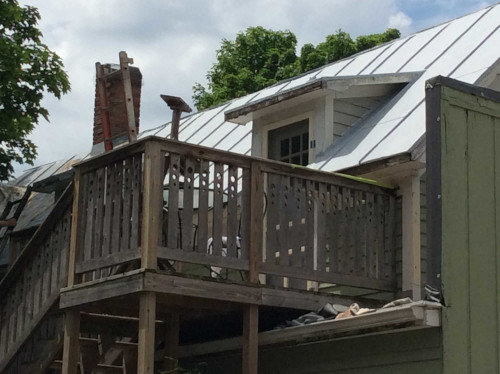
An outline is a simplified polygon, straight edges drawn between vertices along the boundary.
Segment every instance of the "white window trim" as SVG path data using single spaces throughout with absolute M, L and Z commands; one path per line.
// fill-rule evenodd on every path
M 315 139 L 314 134 L 314 112 L 312 111 L 301 113 L 301 114 L 286 118 L 282 120 L 265 125 L 262 128 L 262 154 L 263 158 L 268 158 L 268 142 L 269 132 L 278 128 L 284 127 L 303 120 L 307 119 L 309 128 L 308 130 L 309 134 L 309 138 L 308 153 L 309 164 L 314 163 L 314 156 L 315 152 L 310 146 L 310 142 Z

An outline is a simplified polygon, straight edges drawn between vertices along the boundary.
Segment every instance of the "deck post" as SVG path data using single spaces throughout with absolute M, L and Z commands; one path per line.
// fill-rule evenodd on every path
M 402 291 L 410 293 L 413 300 L 421 300 L 421 252 L 420 248 L 421 244 L 420 237 L 421 233 L 420 226 L 420 174 L 416 172 L 405 178 L 401 184 L 402 202 L 402 233 L 403 241 L 402 264 Z
M 173 310 L 168 315 L 166 319 L 165 344 L 164 355 L 164 369 L 166 373 L 173 374 L 177 374 L 178 361 L 179 347 L 179 313 L 177 310 Z
M 77 310 L 67 310 L 64 314 L 64 336 L 63 351 L 62 374 L 77 374 L 78 370 L 78 365 L 80 353 L 79 341 L 80 333 L 80 312 Z
M 161 219 L 160 214 L 162 210 L 163 198 L 162 192 L 163 182 L 163 167 L 164 159 L 160 143 L 156 141 L 146 142 L 144 158 L 143 202 L 141 242 L 141 267 L 148 269 L 157 269 L 157 256 L 159 236 L 159 231 Z
M 250 188 L 249 237 L 248 239 L 249 243 L 249 263 L 248 280 L 252 283 L 258 283 L 259 279 L 259 272 L 258 268 L 262 246 L 263 225 L 262 214 L 262 200 L 264 184 L 264 180 L 261 165 L 258 161 L 253 161 L 251 165 Z M 243 335 L 242 370 L 243 374 L 257 374 L 258 370 L 258 305 L 249 304 L 243 307 Z
M 243 367 L 242 374 L 258 374 L 258 305 L 245 305 L 243 313 L 244 322 L 243 327 Z
M 138 342 L 138 350 L 137 373 L 146 374 L 153 374 L 154 372 L 155 333 L 156 307 L 156 294 L 153 292 L 145 292 L 140 295 L 139 323 Z

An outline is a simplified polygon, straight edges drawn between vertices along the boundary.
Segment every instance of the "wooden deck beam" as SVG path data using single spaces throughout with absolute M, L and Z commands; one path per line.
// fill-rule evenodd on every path
M 68 308 L 93 303 L 115 297 L 136 294 L 146 291 L 155 292 L 161 294 L 183 296 L 176 299 L 181 303 L 184 298 L 189 302 L 190 298 L 205 299 L 233 303 L 288 308 L 310 311 L 319 309 L 327 303 L 340 303 L 346 305 L 355 302 L 354 298 L 328 294 L 322 294 L 306 291 L 268 287 L 260 285 L 251 285 L 196 278 L 191 278 L 167 274 L 155 271 L 146 271 L 142 270 L 123 275 L 109 277 L 98 281 L 90 282 L 62 290 L 60 301 L 60 308 Z

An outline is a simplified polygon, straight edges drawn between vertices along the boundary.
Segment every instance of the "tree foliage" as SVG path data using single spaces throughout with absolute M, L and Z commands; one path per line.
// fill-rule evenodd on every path
M 208 90 L 198 82 L 193 88 L 193 99 L 198 110 L 207 108 L 237 97 L 254 92 L 271 85 L 283 79 L 289 78 L 338 60 L 397 38 L 401 35 L 397 29 L 388 29 L 384 33 L 359 36 L 354 41 L 349 34 L 339 29 L 335 34 L 328 35 L 324 41 L 315 46 L 309 43 L 304 45 L 301 50 L 300 57 L 296 55 L 297 38 L 291 31 L 275 31 L 266 29 L 262 27 L 250 27 L 244 32 L 238 33 L 234 41 L 223 39 L 221 48 L 217 52 L 217 61 L 207 74 L 208 84 Z
M 0 180 L 6 180 L 12 175 L 13 169 L 12 162 L 33 164 L 36 154 L 36 146 L 28 138 L 41 116 L 47 120 L 49 113 L 41 104 L 44 93 L 48 92 L 59 98 L 63 94 L 69 91 L 70 87 L 67 75 L 64 71 L 62 61 L 58 55 L 50 50 L 42 41 L 42 33 L 37 27 L 40 16 L 37 9 L 29 6 L 21 7 L 16 0 L 0 0 Z

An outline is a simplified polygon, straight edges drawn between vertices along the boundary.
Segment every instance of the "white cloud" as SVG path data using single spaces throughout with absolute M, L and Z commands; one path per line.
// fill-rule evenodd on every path
M 405 29 L 412 24 L 412 19 L 404 13 L 400 11 L 399 12 L 389 17 L 389 27 L 394 28 L 401 29 Z

